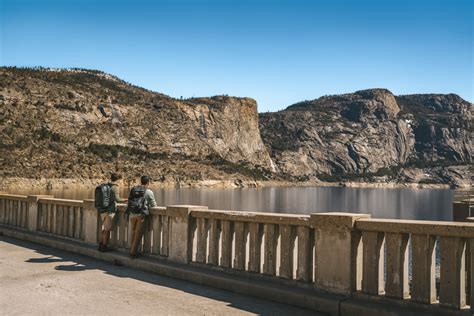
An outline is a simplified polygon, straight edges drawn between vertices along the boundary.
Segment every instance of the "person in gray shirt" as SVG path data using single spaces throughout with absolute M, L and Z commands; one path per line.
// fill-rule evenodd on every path
M 141 243 L 141 239 L 143 234 L 143 230 L 145 225 L 146 217 L 149 213 L 151 208 L 157 206 L 153 191 L 148 188 L 150 184 L 150 177 L 145 175 L 141 176 L 141 186 L 137 187 L 139 188 L 145 189 L 144 198 L 145 208 L 142 212 L 134 213 L 130 213 L 129 217 L 132 230 L 132 238 L 130 252 L 130 258 L 134 260 L 137 256 L 138 247 Z

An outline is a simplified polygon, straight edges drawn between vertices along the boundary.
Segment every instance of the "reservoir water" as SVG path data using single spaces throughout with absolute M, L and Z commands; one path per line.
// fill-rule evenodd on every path
M 163 206 L 177 204 L 207 205 L 210 209 L 301 214 L 307 214 L 321 212 L 341 212 L 368 213 L 377 218 L 411 219 L 452 221 L 453 190 L 447 189 L 377 188 L 312 187 L 268 187 L 266 188 L 221 189 L 209 188 L 171 188 L 153 189 L 158 204 Z M 10 191 L 10 193 L 21 194 L 50 194 L 58 198 L 77 199 L 93 198 L 93 188 L 89 189 L 37 190 L 20 190 Z M 122 189 L 122 195 L 126 197 L 128 190 Z

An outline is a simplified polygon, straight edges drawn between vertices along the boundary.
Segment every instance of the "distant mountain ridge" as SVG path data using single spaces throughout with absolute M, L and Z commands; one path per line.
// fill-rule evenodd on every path
M 122 172 L 127 178 L 146 172 L 156 179 L 185 182 L 209 180 L 245 180 L 304 181 L 339 181 L 444 183 L 454 185 L 465 185 L 469 180 L 469 171 L 473 162 L 473 121 L 472 104 L 453 94 L 441 95 L 436 94 L 395 96 L 387 89 L 372 89 L 300 102 L 278 112 L 258 114 L 255 99 L 220 96 L 204 98 L 177 99 L 132 85 L 112 75 L 99 71 L 75 68 L 71 69 L 29 68 L 1 67 L 0 72 L 0 130 L 3 136 L 0 142 L 1 178 L 25 178 L 42 179 L 61 178 L 88 179 L 105 177 L 110 170 Z M 103 117 L 99 109 L 102 104 L 108 118 Z

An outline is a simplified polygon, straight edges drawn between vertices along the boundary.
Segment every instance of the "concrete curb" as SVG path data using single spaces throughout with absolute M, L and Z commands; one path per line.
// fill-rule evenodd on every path
M 247 277 L 247 278 L 234 274 L 192 265 L 172 263 L 164 259 L 145 257 L 133 260 L 129 259 L 126 254 L 119 252 L 113 252 L 101 253 L 93 246 L 76 241 L 59 238 L 42 233 L 34 233 L 24 230 L 0 225 L 0 232 L 6 236 L 79 254 L 115 264 L 118 262 L 124 266 L 148 272 L 162 275 L 195 283 L 281 303 L 305 308 L 335 316 L 356 315 L 368 316 L 373 315 L 441 315 L 473 315 L 467 310 L 458 311 L 443 309 L 435 305 L 426 307 L 414 306 L 408 302 L 401 302 L 354 296 L 350 297 L 325 293 L 315 290 L 300 288 L 281 284 L 277 281 L 274 282 Z

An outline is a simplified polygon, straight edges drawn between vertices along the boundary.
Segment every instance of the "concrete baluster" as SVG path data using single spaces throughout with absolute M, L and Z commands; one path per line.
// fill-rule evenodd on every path
M 206 261 L 207 240 L 208 232 L 208 224 L 206 219 L 204 218 L 198 218 L 196 219 L 197 231 L 197 245 L 196 258 L 196 262 L 203 263 L 207 262 Z
M 235 269 L 244 270 L 246 263 L 246 251 L 247 235 L 248 231 L 246 228 L 246 223 L 237 220 L 234 224 L 235 243 L 234 248 L 234 262 L 233 266 Z
M 374 295 L 380 295 L 384 293 L 384 257 L 383 259 L 384 251 L 384 233 L 380 232 L 362 231 L 363 253 L 363 261 L 362 284 L 362 291 L 367 294 Z
M 5 224 L 9 225 L 10 208 L 10 201 L 12 200 L 6 199 L 8 200 L 4 200 L 5 205 L 5 209 L 4 222 Z
M 459 237 L 448 237 L 442 236 L 441 242 L 440 296 L 439 295 L 440 305 L 457 309 L 465 307 L 466 303 L 466 287 L 465 282 L 466 278 L 465 269 L 465 248 L 466 244 L 464 239 Z
M 312 280 L 312 270 L 313 254 L 314 238 L 313 234 L 310 234 L 310 228 L 306 226 L 298 226 L 297 229 L 298 246 L 297 251 L 297 263 L 296 280 L 306 282 Z
M 392 233 L 387 233 L 385 237 L 386 241 L 387 254 L 386 263 L 387 274 L 385 288 L 386 296 L 395 298 L 404 299 L 409 297 L 408 268 L 408 244 L 409 236 L 408 234 Z
M 21 227 L 22 226 L 24 213 L 23 208 L 23 203 L 22 201 L 18 201 L 18 215 L 17 226 Z
M 167 257 L 169 253 L 169 240 L 170 224 L 170 220 L 169 216 L 163 216 L 162 229 L 162 241 L 161 252 L 160 254 Z
M 59 235 L 62 236 L 66 236 L 67 234 L 67 214 L 66 209 L 67 207 L 63 205 L 58 205 L 59 209 L 60 209 L 59 216 L 59 220 L 60 228 Z
M 62 231 L 62 206 L 60 205 L 56 205 L 56 216 L 55 220 L 56 226 L 55 234 L 60 235 L 61 235 Z
M 11 204 L 11 200 L 5 200 L 5 214 L 4 223 L 8 225 L 10 224 Z
M 210 222 L 209 227 L 210 225 L 209 234 L 209 246 L 208 263 L 212 265 L 218 265 L 219 251 L 220 228 L 220 223 L 221 222 L 216 219 L 209 219 Z
M 25 228 L 29 227 L 28 226 L 28 203 L 24 201 L 23 204 L 23 205 L 25 212 L 24 216 L 23 223 L 22 227 Z
M 53 214 L 53 204 L 46 204 L 46 211 L 48 214 L 46 224 L 46 230 L 49 234 L 50 233 L 52 232 L 51 227 L 52 226 L 51 223 L 54 219 Z
M 338 213 L 323 213 L 311 214 L 310 222 L 315 231 L 315 282 L 317 286 L 322 287 L 332 292 L 348 294 L 361 281 L 356 278 L 361 274 L 357 271 L 362 268 L 357 264 L 360 254 L 357 250 L 360 248 L 354 243 L 354 228 L 355 222 L 359 219 L 370 218 L 368 214 Z
M 76 239 L 80 239 L 81 237 L 81 232 L 82 218 L 81 220 L 82 212 L 82 207 L 75 207 L 74 210 L 74 238 Z
M 284 278 L 291 279 L 293 278 L 293 273 L 294 251 L 296 235 L 295 232 L 295 227 L 290 225 L 280 225 L 279 231 L 280 229 L 281 251 L 279 276 Z
M 234 223 L 235 241 L 235 250 L 234 269 L 245 270 L 246 260 L 246 248 L 248 232 L 248 229 L 246 229 L 246 223 L 238 221 Z
M 152 234 L 151 225 L 154 216 L 153 215 L 149 215 L 147 219 L 145 221 L 145 227 L 143 227 L 143 246 L 142 250 L 144 254 L 150 254 L 151 252 L 151 240 Z
M 221 251 L 221 255 L 220 266 L 224 267 L 229 268 L 231 267 L 232 251 L 233 231 L 233 227 L 232 222 L 226 220 L 222 220 L 221 223 L 222 234 Z
M 279 234 L 279 229 L 278 225 L 272 224 L 264 224 L 264 256 L 263 273 L 270 275 L 276 275 L 277 251 L 277 245 Z
M 118 213 L 115 215 L 118 216 L 116 223 L 116 247 L 123 248 L 127 247 L 126 246 L 126 232 L 128 224 L 128 220 L 126 219 L 125 210 L 121 210 L 119 209 Z
M 8 208 L 7 210 L 8 214 L 7 219 L 7 223 L 8 225 L 12 225 L 15 223 L 13 222 L 14 216 L 14 201 L 12 200 L 8 200 Z
M 161 220 L 162 216 L 157 214 L 155 215 L 154 215 L 152 219 L 153 233 L 153 238 L 152 253 L 158 255 L 160 254 L 161 240 L 161 233 L 162 229 Z
M 412 234 L 411 238 L 412 252 L 412 276 L 411 297 L 413 301 L 429 304 L 436 302 L 435 266 L 435 254 L 436 236 Z
M 6 205 L 6 200 L 4 199 L 0 199 L 0 224 L 4 224 L 5 222 Z
M 67 209 L 67 215 L 68 213 L 67 222 L 67 228 L 68 232 L 67 237 L 73 238 L 74 236 L 74 207 L 72 206 L 68 206 Z
M 23 213 L 22 206 L 22 201 L 17 201 L 17 226 L 21 227 L 22 221 L 22 211 Z
M 95 207 L 94 200 L 90 199 L 83 201 L 83 207 L 82 226 L 84 234 L 84 242 L 91 244 L 97 244 L 97 239 L 99 227 L 98 223 L 99 221 L 99 215 L 97 210 Z
M 263 234 L 262 225 L 259 223 L 249 223 L 249 256 L 248 269 L 250 272 L 254 272 L 259 273 L 261 269 L 261 249 Z
M 48 223 L 50 218 L 49 215 L 49 210 L 51 205 L 47 203 L 43 204 L 41 204 L 40 207 L 41 211 L 40 212 L 41 223 L 40 228 L 41 226 L 41 231 L 46 232 L 48 232 Z
M 22 203 L 21 201 L 17 201 L 17 226 L 21 227 L 23 211 L 22 208 Z
M 19 207 L 19 201 L 15 200 L 13 202 L 13 225 L 15 226 L 19 226 L 19 210 L 20 212 L 18 205 Z

